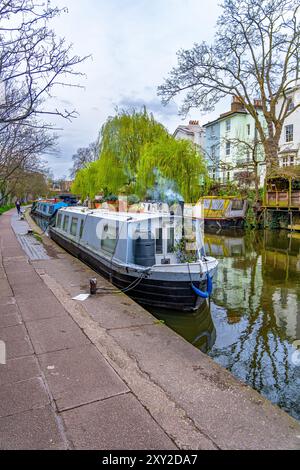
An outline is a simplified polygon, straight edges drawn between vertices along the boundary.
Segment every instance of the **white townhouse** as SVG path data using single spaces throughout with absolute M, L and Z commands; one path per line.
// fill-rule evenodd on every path
M 300 107 L 286 119 L 284 123 L 279 144 L 279 166 L 292 166 L 300 164 Z M 289 105 L 291 109 L 292 108 L 300 104 L 300 86 L 298 85 L 288 91 L 287 95 L 291 100 Z M 279 112 L 283 102 L 283 98 L 281 98 L 277 105 L 277 112 Z
M 199 149 L 200 150 L 203 148 L 204 144 L 205 129 L 201 126 L 199 125 L 199 121 L 195 120 L 190 120 L 188 125 L 179 125 L 176 129 L 173 134 L 173 137 L 177 139 L 177 140 L 186 139 L 184 140 L 189 140 L 195 144 Z

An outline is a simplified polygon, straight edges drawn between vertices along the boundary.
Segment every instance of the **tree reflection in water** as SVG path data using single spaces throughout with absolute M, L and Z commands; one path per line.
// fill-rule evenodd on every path
M 209 354 L 219 363 L 223 365 L 235 375 L 300 420 L 300 398 L 299 394 L 300 376 L 300 368 L 291 363 L 292 342 L 300 337 L 300 239 L 288 237 L 288 232 L 279 231 L 269 232 L 252 232 L 245 235 L 233 233 L 230 237 L 220 234 L 206 234 L 206 243 L 207 253 L 220 259 L 211 312 L 216 329 L 216 342 Z

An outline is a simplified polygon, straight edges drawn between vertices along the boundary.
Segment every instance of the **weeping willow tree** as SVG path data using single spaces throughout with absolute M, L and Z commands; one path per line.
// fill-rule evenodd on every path
M 138 166 L 137 177 L 137 184 L 139 195 L 144 196 L 148 189 L 154 186 L 157 180 L 157 175 L 173 182 L 177 190 L 183 197 L 186 202 L 195 202 L 199 197 L 200 184 L 202 187 L 208 180 L 207 172 L 205 162 L 197 150 L 194 144 L 187 140 L 177 140 L 168 135 L 157 140 L 156 142 L 147 144 L 143 147 Z
M 84 197 L 88 196 L 92 198 L 101 191 L 107 194 L 117 194 L 121 192 L 127 194 L 138 193 L 142 197 L 146 194 L 147 190 L 155 184 L 158 170 L 162 177 L 173 180 L 178 190 L 186 200 L 192 201 L 198 194 L 200 175 L 206 175 L 205 164 L 197 152 L 194 145 L 186 141 L 177 141 L 169 135 L 166 129 L 159 123 L 144 109 L 140 112 L 135 111 L 127 112 L 123 111 L 108 119 L 101 130 L 100 153 L 98 160 L 89 164 L 83 169 L 77 172 L 75 180 L 71 191 Z

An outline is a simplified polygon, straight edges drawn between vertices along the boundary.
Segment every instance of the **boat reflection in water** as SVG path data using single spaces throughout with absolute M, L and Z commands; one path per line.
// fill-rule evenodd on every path
M 39 226 L 46 234 L 49 226 L 49 220 L 48 220 L 45 218 L 37 216 L 39 215 L 31 214 L 32 219 L 33 219 L 38 226 Z
M 147 309 L 157 318 L 165 322 L 164 323 L 197 348 L 206 353 L 212 349 L 216 339 L 216 331 L 212 319 L 208 302 L 204 302 L 197 311 L 189 314 L 185 313 L 181 314 L 177 311 L 175 312 L 162 309 L 161 310 L 155 309 Z
M 293 359 L 293 354 L 296 350 L 295 341 L 300 339 L 300 240 L 285 231 L 253 231 L 242 236 L 235 234 L 230 237 L 220 234 L 216 235 L 206 234 L 206 248 L 209 254 L 219 259 L 219 267 L 212 298 L 211 309 L 212 318 L 216 329 L 216 341 L 209 354 L 215 361 L 228 369 L 237 377 L 255 389 L 296 418 L 300 420 L 300 368 Z

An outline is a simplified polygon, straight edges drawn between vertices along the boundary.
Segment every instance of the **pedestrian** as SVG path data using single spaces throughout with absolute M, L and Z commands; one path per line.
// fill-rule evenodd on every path
M 15 203 L 17 210 L 19 217 L 21 213 L 21 204 L 18 198 L 17 201 Z

